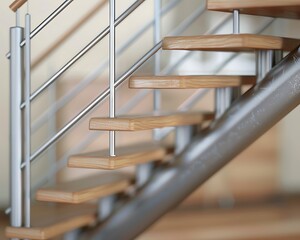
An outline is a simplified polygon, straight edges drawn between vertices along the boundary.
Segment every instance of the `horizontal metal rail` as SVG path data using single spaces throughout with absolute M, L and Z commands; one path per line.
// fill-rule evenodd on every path
M 80 28 L 88 21 L 106 5 L 107 1 L 108 0 L 103 0 L 98 3 L 87 13 L 77 22 L 69 29 L 65 31 L 63 35 L 50 46 L 31 63 L 32 70 L 34 69 L 41 63 L 55 50 L 60 46 L 76 32 L 77 32 L 79 28 Z
M 69 122 L 50 139 L 34 153 L 31 157 L 31 162 L 35 159 L 41 154 L 50 146 L 60 138 L 79 121 L 100 103 L 106 98 L 107 98 L 110 92 L 109 88 L 106 89 L 106 90 L 95 99 L 75 117 Z M 157 44 L 150 50 L 140 59 L 116 81 L 114 86 L 116 88 L 122 83 L 134 72 L 142 65 L 161 48 L 162 44 L 162 42 L 161 42 Z M 22 169 L 25 165 L 23 162 L 21 166 Z
M 53 12 L 40 24 L 32 31 L 30 35 L 30 39 L 34 38 L 40 31 L 44 28 L 64 10 L 68 5 L 74 1 L 75 0 L 66 0 Z M 20 44 L 20 45 L 22 48 L 25 44 L 25 38 Z M 7 58 L 10 58 L 10 53 L 9 51 L 6 55 Z
M 261 136 L 300 104 L 300 51 L 297 49 L 292 52 L 282 61 L 272 69 L 262 82 L 259 83 L 236 101 L 229 110 L 208 129 L 199 136 L 195 137 L 183 152 L 172 160 L 172 165 L 158 167 L 148 184 L 130 199 L 110 217 L 90 234 L 85 236 L 84 239 L 99 240 L 118 239 L 127 240 L 134 239 L 162 216 L 180 203 L 190 194 L 202 184 Z
M 87 45 L 70 60 L 58 71 L 40 87 L 32 93 L 30 98 L 31 102 L 33 100 L 39 95 L 58 78 L 67 70 L 74 64 L 83 56 L 99 43 L 103 38 L 107 36 L 110 31 L 109 26 L 104 30 Z M 117 26 L 133 12 L 138 7 L 146 0 L 138 0 L 134 3 L 116 19 L 115 24 Z M 23 108 L 25 103 L 21 103 L 21 108 Z
M 103 132 L 93 131 L 88 133 L 90 134 L 83 141 L 79 141 L 79 143 L 74 147 L 68 151 L 64 153 L 64 155 L 58 160 L 56 164 L 52 166 L 45 176 L 33 187 L 33 192 L 34 192 L 42 186 L 52 179 L 55 174 L 67 165 L 67 162 L 70 156 L 71 155 L 82 151 L 83 150 L 96 139 L 105 133 Z M 118 114 L 125 114 L 129 112 L 135 107 L 137 102 L 139 103 L 152 91 L 148 90 L 141 90 L 134 96 L 123 106 L 119 109 Z
M 105 60 L 103 63 L 84 78 L 82 81 L 69 91 L 70 92 L 61 98 L 47 110 L 42 114 L 39 117 L 32 125 L 32 132 L 34 132 L 40 128 L 46 121 L 49 117 L 48 112 L 55 113 L 64 106 L 92 82 L 103 72 L 108 65 L 108 60 Z M 149 28 L 153 26 L 154 20 L 151 20 L 142 28 L 136 33 L 127 40 L 117 51 L 117 55 L 124 53 L 127 48 L 133 44 L 137 38 L 141 37 L 143 33 L 147 31 Z M 163 15 L 165 14 L 174 7 L 181 1 L 179 0 L 173 0 L 166 5 L 162 10 L 161 14 Z

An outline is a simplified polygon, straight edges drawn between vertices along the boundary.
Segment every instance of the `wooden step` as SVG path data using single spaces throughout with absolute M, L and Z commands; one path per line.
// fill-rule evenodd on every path
M 116 148 L 116 156 L 109 156 L 109 149 L 101 151 L 82 154 L 74 155 L 69 158 L 68 165 L 69 167 L 80 168 L 103 169 L 108 170 L 112 170 L 144 163 L 151 161 L 159 160 L 163 160 L 168 153 L 168 149 L 161 144 L 157 144 L 148 142 L 150 143 L 143 143 L 130 146 L 120 147 Z
M 287 18 L 300 19 L 300 0 L 207 0 L 207 9 L 210 10 L 223 11 L 230 12 L 234 10 L 232 9 L 240 10 L 241 13 L 246 14 L 263 16 L 278 17 Z
M 165 50 L 190 50 L 213 51 L 236 51 L 234 52 L 243 51 L 266 50 L 280 50 L 291 51 L 300 45 L 300 40 L 296 39 L 292 39 L 272 36 L 251 34 L 227 34 L 223 35 L 214 35 L 192 36 L 172 37 L 168 37 L 164 38 L 162 48 Z
M 206 88 L 216 88 L 233 87 L 237 87 L 241 85 L 254 85 L 256 81 L 256 76 L 220 76 L 214 75 L 216 76 L 132 76 L 129 81 L 129 87 L 135 89 L 183 89 Z
M 51 205 L 37 205 L 32 207 L 32 227 L 28 228 L 20 227 L 21 228 L 11 227 L 6 227 L 6 235 L 8 238 L 31 239 L 50 239 L 68 232 L 78 228 L 94 224 L 96 220 L 96 212 L 97 206 L 89 204 L 81 205 L 66 205 L 62 204 L 57 206 Z
M 69 182 L 59 184 L 53 187 L 44 188 L 37 191 L 36 195 L 36 199 L 40 201 L 57 202 L 77 204 L 92 200 L 98 199 L 107 196 L 121 192 L 125 191 L 129 186 L 131 182 L 131 176 L 119 173 L 111 173 L 109 174 L 99 174 L 89 177 Z
M 132 116 L 112 118 L 92 118 L 90 121 L 90 130 L 98 130 L 121 131 L 129 131 L 148 130 L 157 128 L 161 128 L 175 126 L 191 125 L 195 125 L 199 124 L 204 121 L 213 119 L 214 114 L 210 113 L 196 112 L 176 112 L 178 113 L 162 114 L 147 115 L 137 116 Z

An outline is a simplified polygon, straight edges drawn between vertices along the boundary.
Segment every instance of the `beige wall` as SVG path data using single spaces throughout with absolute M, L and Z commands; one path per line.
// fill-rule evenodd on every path
M 0 93 L 0 105 L 1 109 L 0 128 L 1 171 L 0 178 L 0 207 L 8 204 L 8 187 L 9 149 L 8 145 L 9 101 L 9 89 L 8 62 L 4 56 L 8 49 L 8 28 L 14 24 L 14 15 L 8 9 L 9 1 L 0 1 L 0 7 L 1 11 L 0 18 L 1 25 L 0 30 L 0 74 L 1 78 Z M 80 30 L 67 42 L 46 61 L 40 65 L 39 69 L 33 72 L 33 89 L 35 89 L 68 60 L 91 39 L 95 37 L 95 29 L 101 30 L 108 25 L 107 7 L 100 12 L 87 24 L 85 28 Z M 281 124 L 280 152 L 281 160 L 281 184 L 285 189 L 300 190 L 299 174 L 300 164 L 298 151 L 300 135 L 299 121 L 300 115 L 299 108 Z M 74 1 L 68 10 L 63 13 L 63 17 L 59 17 L 52 23 L 33 40 L 33 59 L 36 57 L 60 35 L 94 5 L 100 0 L 90 0 L 88 1 Z M 107 39 L 98 46 L 64 76 L 64 81 L 69 82 L 83 76 L 100 63 L 107 54 Z M 146 19 L 150 18 L 153 12 L 152 1 L 147 1 L 137 11 L 135 17 L 129 17 L 118 31 L 118 46 L 134 31 L 143 25 Z M 119 72 L 123 71 L 141 55 L 141 50 L 150 49 L 152 42 L 152 34 L 150 30 L 132 47 L 118 61 Z M 30 11 L 33 15 L 33 26 L 35 26 L 61 3 L 61 0 L 53 0 L 49 1 L 30 1 Z M 190 0 L 188 5 L 183 0 L 178 11 L 170 15 L 163 21 L 164 35 L 183 18 L 185 13 L 187 13 L 196 6 L 199 0 Z M 297 31 L 298 21 L 276 20 L 274 26 L 268 29 L 267 33 L 287 36 L 300 37 Z M 208 71 L 206 67 L 212 64 L 203 65 L 198 62 L 204 60 L 208 62 L 215 60 L 214 56 L 196 54 L 192 59 L 177 70 L 181 73 L 191 74 L 199 69 L 199 64 L 202 70 Z M 214 13 L 208 21 L 207 15 L 198 20 L 186 34 L 201 33 L 210 27 L 216 18 L 220 17 L 221 13 Z M 35 119 L 48 104 L 49 100 L 48 94 L 44 94 L 38 101 L 43 104 L 33 104 L 33 119 Z M 35 135 L 33 144 L 34 148 L 47 138 L 48 130 L 47 124 L 40 133 Z M 118 5 L 118 14 L 134 1 L 130 0 L 119 0 Z M 251 26 L 259 24 L 267 19 L 259 19 L 257 20 L 250 20 L 252 24 L 244 24 L 244 31 L 251 31 Z M 223 73 L 233 72 L 237 67 L 233 62 Z M 35 173 L 39 167 L 48 167 L 51 162 L 44 161 L 44 164 L 34 166 Z M 165 61 L 177 57 L 164 52 Z M 224 32 L 232 31 L 229 23 Z M 246 68 L 236 74 L 247 72 L 250 68 Z M 107 71 L 102 76 L 103 80 L 107 77 Z M 249 21 L 249 17 L 243 17 L 243 21 Z M 249 62 L 253 59 L 247 57 L 243 58 Z M 149 73 L 151 69 L 146 67 L 145 71 Z M 252 66 L 251 71 L 255 71 Z

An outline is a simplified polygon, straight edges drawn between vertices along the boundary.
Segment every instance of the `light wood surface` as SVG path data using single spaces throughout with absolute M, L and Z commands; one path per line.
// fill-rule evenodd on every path
M 147 115 L 139 116 L 134 116 L 111 118 L 92 118 L 90 121 L 90 130 L 102 130 L 125 131 L 130 131 L 147 130 L 166 127 L 186 125 L 195 125 L 199 124 L 204 121 L 213 119 L 214 115 L 212 113 L 194 112 L 176 112 L 178 113 L 162 114 Z
M 168 153 L 168 149 L 160 144 L 148 143 L 143 143 L 141 144 L 136 144 L 132 146 L 120 147 L 116 147 L 116 156 L 109 156 L 109 152 L 107 148 L 107 150 L 76 155 L 70 157 L 68 163 L 68 167 L 81 168 L 101 169 L 112 170 L 144 163 L 146 162 L 158 160 L 163 160 L 167 153 Z
M 164 38 L 162 48 L 165 50 L 190 50 L 213 51 L 243 51 L 266 50 L 281 50 L 290 51 L 296 48 L 300 44 L 300 40 L 296 39 L 292 39 L 272 36 L 249 34 L 226 34 L 224 35 L 212 35 L 194 36 L 172 37 L 168 37 Z
M 196 208 L 176 210 L 168 214 L 156 223 L 152 228 L 148 230 L 136 240 L 151 240 L 149 239 L 164 240 L 182 239 L 189 240 L 293 240 L 300 239 L 300 206 L 299 201 L 297 204 L 278 202 L 279 203 L 257 204 L 250 204 L 238 207 L 225 209 L 204 209 Z
M 105 6 L 107 2 L 106 0 L 102 0 L 93 7 L 91 11 L 90 11 L 84 16 L 68 30 L 57 40 L 34 60 L 31 66 L 32 69 L 36 68 L 39 64 L 51 54 L 54 50 L 60 46 L 71 36 L 85 23 L 92 18 L 95 14 L 99 12 L 99 10 Z
M 208 10 L 228 11 L 232 11 L 234 9 L 239 9 L 243 14 L 247 14 L 265 16 L 278 17 L 300 19 L 300 0 L 207 0 L 207 6 Z
M 107 196 L 121 192 L 125 191 L 129 186 L 131 182 L 131 176 L 119 173 L 111 173 L 109 174 L 99 174 L 92 176 L 69 182 L 64 183 L 60 183 L 55 186 L 41 189 L 38 190 L 36 194 L 36 199 L 40 201 L 57 202 L 77 204 Z
M 216 88 L 233 87 L 237 87 L 241 85 L 254 85 L 256 81 L 256 77 L 252 76 L 221 76 L 210 76 L 134 76 L 129 79 L 129 87 L 136 89 L 183 89 L 206 88 Z
M 27 2 L 27 0 L 16 0 L 8 7 L 14 12 L 16 12 L 21 6 Z
M 51 205 L 39 205 L 33 206 L 32 211 L 32 228 L 24 228 L 6 227 L 6 236 L 9 238 L 32 239 L 47 239 L 52 238 L 73 230 L 81 227 L 90 225 L 95 223 L 96 219 L 96 206 L 92 205 L 66 205 L 62 204 L 57 206 Z
M 4 213 L 4 210 L 0 210 L 0 239 L 2 240 L 6 240 L 9 238 L 6 238 L 5 233 L 5 227 L 9 225 L 9 216 Z

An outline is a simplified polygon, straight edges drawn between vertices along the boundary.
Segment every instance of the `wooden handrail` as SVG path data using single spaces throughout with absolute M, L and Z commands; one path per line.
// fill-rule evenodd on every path
M 102 0 L 89 12 L 83 17 L 72 27 L 66 32 L 54 43 L 44 52 L 38 57 L 33 61 L 32 65 L 32 69 L 33 69 L 39 65 L 47 56 L 69 38 L 72 34 L 76 32 L 81 25 L 82 25 L 98 12 L 107 2 L 107 0 Z
M 27 0 L 16 0 L 8 7 L 14 12 L 16 12 L 21 6 L 27 2 Z

